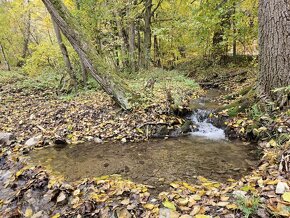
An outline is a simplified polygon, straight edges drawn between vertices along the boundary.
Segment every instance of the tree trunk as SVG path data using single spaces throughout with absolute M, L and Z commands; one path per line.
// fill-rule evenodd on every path
M 10 71 L 11 69 L 9 63 L 5 54 L 4 48 L 0 43 L 0 50 L 2 57 L 3 60 L 6 68 L 6 70 Z
M 151 27 L 152 8 L 152 0 L 145 0 L 144 5 L 145 5 L 144 24 L 144 54 L 145 54 L 144 58 L 145 58 L 144 62 L 144 66 L 147 70 L 149 66 L 151 59 L 151 34 L 152 36 Z
M 17 65 L 20 66 L 22 66 L 24 63 L 25 58 L 27 57 L 29 41 L 30 41 L 31 29 L 31 12 L 29 8 L 27 12 L 27 13 L 24 19 L 24 22 L 25 26 L 23 32 L 23 37 L 24 37 L 22 53 L 21 59 L 18 63 Z M 24 7 L 29 7 L 30 0 L 24 0 Z
M 126 56 L 127 58 L 126 49 L 125 38 L 123 30 L 123 25 L 122 27 L 121 19 L 122 19 L 120 15 L 116 13 L 114 13 L 114 15 L 116 19 L 117 28 L 118 34 L 120 41 L 124 41 L 121 44 L 121 53 L 119 61 L 123 68 L 127 68 L 128 66 L 128 62 Z
M 143 67 L 143 62 L 142 62 L 143 60 L 142 55 L 141 40 L 141 31 L 140 22 L 138 21 L 137 36 L 137 41 L 138 57 L 138 65 L 139 69 L 141 67 Z
M 225 9 L 226 11 L 222 13 L 221 14 L 219 17 L 220 20 L 219 25 L 219 29 L 215 32 L 214 33 L 212 41 L 213 43 L 213 56 L 214 58 L 218 58 L 225 57 L 227 54 L 227 42 L 226 44 L 224 40 L 225 30 L 229 28 L 230 28 L 230 20 L 232 13 L 232 9 Z M 220 4 L 217 6 L 216 10 L 218 10 L 221 8 L 222 8 L 227 4 L 228 0 L 222 0 Z M 221 64 L 224 60 L 220 59 Z
M 88 78 L 88 74 L 87 69 L 81 58 L 82 57 L 79 57 L 80 61 L 82 75 L 83 85 L 85 87 L 87 86 Z M 77 10 L 80 10 L 81 8 L 81 0 L 76 0 L 75 2 Z
M 115 68 L 114 70 L 111 63 L 107 63 L 106 59 L 99 54 L 95 49 L 94 45 L 91 44 L 91 40 L 88 40 L 80 29 L 75 18 L 70 14 L 68 10 L 60 0 L 42 0 L 53 19 L 71 44 L 75 50 L 79 55 L 85 65 L 90 71 L 92 75 L 98 82 L 105 91 L 107 93 L 112 96 L 115 101 L 124 109 L 131 109 L 136 102 L 137 98 L 133 91 L 129 89 L 128 85 L 115 73 Z
M 56 23 L 54 21 L 52 17 L 52 21 L 54 28 L 56 36 L 61 52 L 66 66 L 67 72 L 70 78 L 70 86 L 71 86 L 75 89 L 73 90 L 77 90 L 77 79 L 72 66 L 67 49 L 64 43 L 63 42 L 60 30 Z
M 135 59 L 135 24 L 133 20 L 129 25 L 129 32 L 128 30 L 129 36 L 129 53 L 130 67 L 133 72 L 137 71 L 136 70 Z
M 290 84 L 290 0 L 259 0 L 259 37 L 260 59 L 260 70 L 258 84 L 259 93 L 262 99 L 277 102 L 281 107 L 289 102 L 289 94 L 274 93 L 273 90 L 277 88 L 289 86 Z
M 154 35 L 153 39 L 154 37 L 154 63 L 156 67 L 161 67 L 160 53 L 158 40 L 157 35 Z

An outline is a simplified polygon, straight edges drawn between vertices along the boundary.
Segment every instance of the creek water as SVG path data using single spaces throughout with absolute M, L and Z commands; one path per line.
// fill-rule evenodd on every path
M 62 149 L 58 149 L 51 147 L 40 150 L 36 150 L 30 153 L 30 159 L 33 164 L 39 164 L 51 170 L 51 172 L 62 176 L 68 181 L 74 181 L 85 178 L 100 177 L 98 176 L 118 174 L 133 181 L 157 187 L 158 191 L 166 188 L 170 182 L 177 181 L 186 181 L 190 183 L 194 183 L 197 176 L 203 176 L 213 180 L 224 181 L 230 178 L 238 179 L 249 172 L 257 163 L 257 158 L 256 151 L 253 146 L 240 141 L 228 141 L 223 130 L 210 123 L 207 118 L 210 111 L 209 109 L 198 109 L 191 115 L 190 119 L 198 126 L 198 130 L 185 137 L 173 138 L 165 140 L 152 140 L 148 142 L 139 143 L 113 144 L 104 144 L 86 143 L 68 146 Z M 204 103 L 198 102 L 199 108 Z

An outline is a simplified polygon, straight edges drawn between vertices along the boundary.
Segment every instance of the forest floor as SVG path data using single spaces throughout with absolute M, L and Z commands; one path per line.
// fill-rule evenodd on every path
M 43 149 L 55 142 L 78 143 L 84 141 L 94 141 L 98 143 L 104 143 L 108 141 L 134 142 L 147 140 L 158 131 L 156 126 L 165 125 L 173 129 L 179 129 L 184 122 L 184 118 L 168 114 L 168 110 L 164 88 L 172 90 L 174 96 L 184 96 L 177 101 L 181 109 L 188 106 L 190 99 L 197 98 L 202 92 L 194 82 L 179 76 L 176 72 L 168 75 L 168 80 L 157 76 L 157 81 L 167 81 L 163 85 L 157 82 L 154 91 L 146 90 L 149 100 L 154 95 L 157 102 L 148 101 L 146 107 L 138 109 L 133 112 L 125 112 L 119 109 L 110 98 L 101 91 L 87 91 L 76 96 L 56 96 L 49 79 L 45 84 L 39 80 L 26 80 L 23 75 L 16 73 L 12 75 L 5 72 L 0 72 L 0 124 L 0 132 L 13 133 L 14 137 L 2 141 L 0 165 L 0 217 L 86 217 L 90 216 L 101 217 L 193 217 L 201 218 L 212 217 L 251 217 L 290 216 L 290 202 L 289 179 L 290 159 L 289 140 L 290 126 L 289 111 L 275 111 L 270 115 L 261 112 L 257 105 L 252 105 L 246 113 L 238 112 L 239 105 L 221 111 L 213 116 L 225 121 L 227 132 L 233 137 L 237 137 L 243 140 L 257 141 L 263 153 L 259 166 L 253 172 L 237 181 L 232 179 L 222 183 L 199 176 L 197 184 L 189 184 L 185 182 L 171 183 L 170 189 L 160 193 L 157 197 L 150 194 L 150 186 L 135 183 L 117 176 L 106 176 L 69 183 L 53 175 L 41 166 L 32 166 L 27 163 L 27 154 L 33 149 Z M 216 103 L 221 106 L 239 100 L 254 80 L 248 73 L 245 77 L 244 72 L 235 70 L 219 75 L 215 75 L 209 80 L 203 79 L 199 82 L 206 87 L 214 86 L 215 88 L 226 89 L 230 94 L 215 99 Z M 138 83 L 135 79 L 130 80 L 131 86 L 137 90 L 144 89 L 144 83 L 149 79 L 146 77 Z M 174 84 L 170 81 L 173 75 L 176 79 Z

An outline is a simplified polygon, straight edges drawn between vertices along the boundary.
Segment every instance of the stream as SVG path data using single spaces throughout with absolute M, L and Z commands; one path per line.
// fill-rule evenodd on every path
M 257 164 L 257 154 L 256 150 L 253 146 L 240 141 L 228 141 L 223 130 L 214 126 L 207 119 L 210 109 L 199 109 L 194 111 L 190 118 L 198 126 L 198 130 L 191 133 L 187 136 L 176 138 L 172 138 L 165 140 L 150 140 L 150 142 L 118 144 L 114 143 L 110 144 L 104 144 L 86 143 L 74 145 L 70 145 L 62 149 L 51 147 L 31 152 L 30 156 L 32 164 L 39 164 L 45 167 L 55 174 L 63 176 L 65 180 L 72 182 L 81 179 L 117 174 L 136 182 L 154 186 L 160 191 L 165 190 L 170 182 L 177 181 L 185 181 L 191 183 L 196 181 L 197 176 L 203 176 L 210 179 L 222 182 L 230 178 L 237 179 L 250 172 Z M 198 104 L 202 105 L 204 103 L 200 102 Z

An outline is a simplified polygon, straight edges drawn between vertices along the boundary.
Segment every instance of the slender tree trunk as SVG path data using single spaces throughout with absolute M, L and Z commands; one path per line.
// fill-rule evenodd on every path
M 148 69 L 151 59 L 151 37 L 152 33 L 151 28 L 152 8 L 152 0 L 145 0 L 144 3 L 145 7 L 144 22 L 144 53 L 145 55 L 144 66 L 147 70 Z
M 54 21 L 52 17 L 52 21 L 54 28 L 56 36 L 61 52 L 66 66 L 67 72 L 70 78 L 70 83 L 72 87 L 76 90 L 77 90 L 77 79 L 71 63 L 67 49 L 64 43 L 63 42 L 60 30 L 56 23 Z
M 142 54 L 141 39 L 141 32 L 140 21 L 138 21 L 137 36 L 137 41 L 138 57 L 138 66 L 139 68 L 144 66 L 143 65 L 142 59 L 143 61 Z
M 120 14 L 115 13 L 114 15 L 116 19 L 117 28 L 118 34 L 120 41 L 122 40 L 123 42 L 121 44 L 121 49 L 120 62 L 123 67 L 124 68 L 128 67 L 128 64 L 126 56 L 127 56 L 126 50 L 125 37 L 124 35 L 123 28 L 121 21 L 121 16 L 118 15 Z
M 7 58 L 5 54 L 4 48 L 0 43 L 0 50 L 4 64 L 5 64 L 6 70 L 10 71 L 11 70 L 8 59 Z
M 80 57 L 80 62 L 81 66 L 82 76 L 83 86 L 86 87 L 88 82 L 88 74 L 87 69 L 81 58 Z
M 154 35 L 154 62 L 156 67 L 161 67 L 160 54 L 159 45 L 157 35 Z
M 24 61 L 27 56 L 28 52 L 28 48 L 30 39 L 31 31 L 31 12 L 29 8 L 26 15 L 24 18 L 24 22 L 25 26 L 23 32 L 23 37 L 24 37 L 22 53 L 21 59 L 18 63 L 18 64 L 16 65 L 21 66 L 24 64 Z M 29 7 L 30 0 L 24 0 L 24 7 Z
M 277 102 L 281 107 L 289 102 L 289 94 L 274 93 L 273 90 L 277 88 L 289 86 L 290 84 L 290 0 L 259 0 L 259 36 L 260 58 L 260 69 L 258 85 L 259 89 L 259 93 L 262 99 Z
M 232 18 L 233 34 L 233 53 L 234 61 L 236 61 L 237 49 L 237 33 L 236 20 L 234 16 L 236 13 L 236 3 L 234 3 L 233 10 Z
M 136 47 L 135 42 L 136 33 L 135 35 L 136 28 L 135 19 L 131 18 L 130 18 L 131 20 L 129 21 L 128 34 L 128 38 L 129 62 L 131 70 L 131 71 L 135 72 L 136 70 L 136 55 L 135 51 Z M 128 9 L 128 16 L 131 17 L 132 12 L 132 8 L 130 6 Z M 132 6 L 134 6 L 137 4 L 137 0 L 133 0 L 132 2 Z
M 134 103 L 137 103 L 138 97 L 134 93 L 128 86 L 125 81 L 120 78 L 116 73 L 112 63 L 107 63 L 108 61 L 96 51 L 94 45 L 91 44 L 91 40 L 87 39 L 85 35 L 81 30 L 75 18 L 70 14 L 68 10 L 60 0 L 42 0 L 53 19 L 81 58 L 86 67 L 89 69 L 92 75 L 98 82 L 104 90 L 106 92 L 113 97 L 113 98 L 122 108 L 127 109 L 131 109 L 134 105 Z
M 81 70 L 82 74 L 83 86 L 86 87 L 87 85 L 88 78 L 88 74 L 87 69 L 81 58 L 82 57 L 79 57 L 80 61 Z M 81 0 L 75 0 L 75 2 L 77 10 L 80 10 L 81 8 Z

